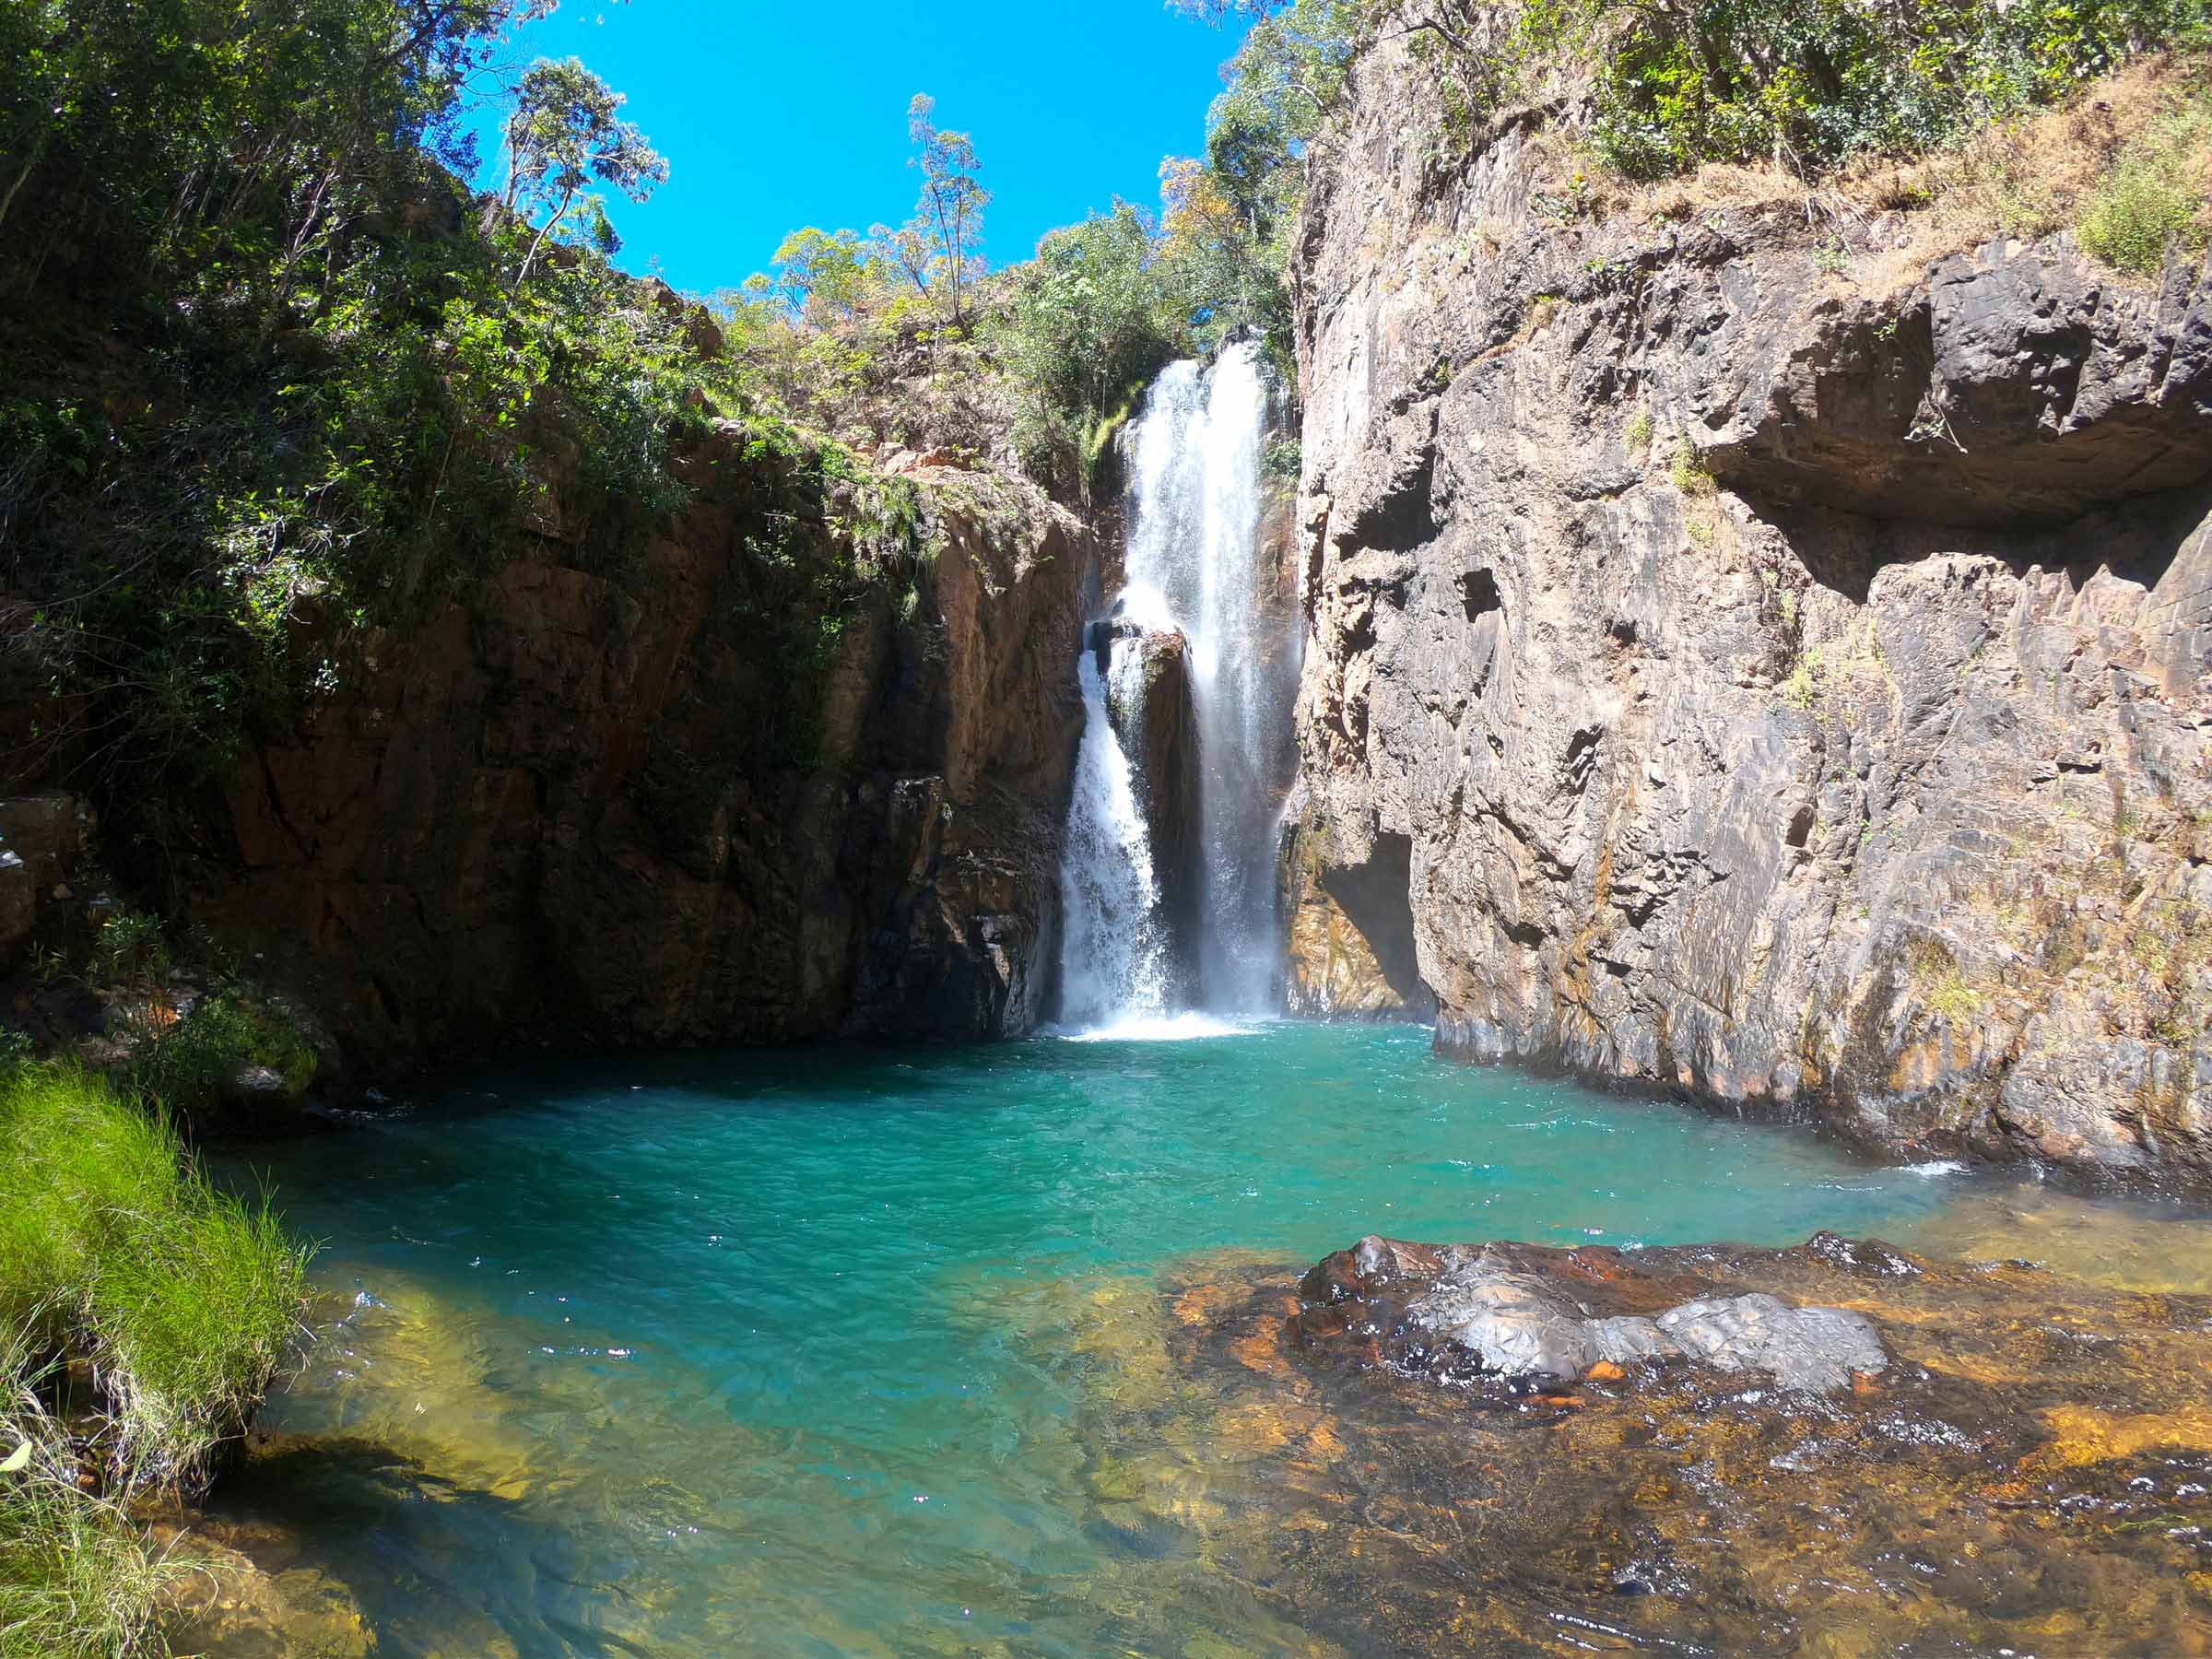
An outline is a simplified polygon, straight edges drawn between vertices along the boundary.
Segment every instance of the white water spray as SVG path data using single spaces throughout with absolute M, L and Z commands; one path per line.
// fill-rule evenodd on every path
M 1085 716 L 1061 869 L 1063 938 L 1062 1014 L 1065 1021 L 1081 1026 L 1157 1018 L 1164 1012 L 1167 969 L 1157 913 L 1159 892 L 1146 826 L 1136 803 L 1130 764 L 1107 716 L 1104 688 L 1091 651 L 1085 649 L 1079 665 Z

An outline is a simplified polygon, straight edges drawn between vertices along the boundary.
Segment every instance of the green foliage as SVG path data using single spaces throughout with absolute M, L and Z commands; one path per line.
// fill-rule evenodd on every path
M 164 981 L 173 962 L 158 918 L 122 907 L 104 918 L 96 935 L 88 969 L 93 984 L 150 986 Z
M 1525 59 L 1558 53 L 1599 66 L 1598 108 L 1594 137 L 1602 159 L 1631 178 L 1683 172 L 1707 161 L 1771 162 L 1806 175 L 1857 153 L 1914 154 L 1952 140 L 1969 124 L 2062 97 L 2136 50 L 2200 34 L 2211 15 L 2204 0 L 1947 0 L 1915 6 L 1866 6 L 1856 0 L 1667 0 L 1630 6 L 1620 0 L 1533 0 L 1519 24 L 1517 48 Z
M 914 214 L 901 229 L 877 224 L 870 233 L 880 258 L 905 276 L 914 292 L 957 331 L 966 326 L 964 295 L 982 270 L 982 219 L 991 196 L 975 176 L 981 165 L 969 135 L 934 126 L 935 100 L 918 93 L 908 111 L 910 137 L 916 149 L 912 163 L 921 171 L 924 182 Z
M 2077 231 L 2081 246 L 2094 257 L 2132 275 L 2153 277 L 2162 269 L 2171 247 L 2201 253 L 2212 230 L 2212 218 L 2206 212 L 2206 151 L 2212 147 L 2212 104 L 2200 98 L 2188 108 L 2166 117 L 2121 153 L 2109 175 L 2092 191 Z
M 1687 496 L 1696 497 L 1712 494 L 1716 488 L 1713 475 L 1703 464 L 1688 442 L 1685 440 L 1677 442 L 1669 465 L 1669 480 L 1677 490 Z
M 598 198 L 584 194 L 594 179 L 610 185 L 633 201 L 643 202 L 668 176 L 669 167 L 636 126 L 618 114 L 626 100 L 575 57 L 560 61 L 540 60 L 523 76 L 504 131 L 508 170 L 506 206 L 542 221 L 518 269 L 515 283 L 524 281 L 545 240 L 561 233 L 572 210 L 583 209 L 586 242 L 603 254 L 611 255 L 619 245 Z
M 615 564 L 640 524 L 682 499 L 666 468 L 669 436 L 723 393 L 722 370 L 698 360 L 683 314 L 581 247 L 540 257 L 571 232 L 583 177 L 637 194 L 661 167 L 595 78 L 565 106 L 547 83 L 516 113 L 512 192 L 542 218 L 476 216 L 439 158 L 466 163 L 454 100 L 512 26 L 551 10 L 550 0 L 306 0 L 282 8 L 189 0 L 45 0 L 0 24 L 21 50 L 0 55 L 0 120 L 18 135 L 17 176 L 1 181 L 0 284 L 17 297 L 0 316 L 11 376 L 0 402 L 0 530 L 16 556 L 0 611 L 8 679 L 65 712 L 41 736 L 98 779 L 137 832 L 166 836 L 162 806 L 222 774 L 254 736 L 286 728 L 356 671 L 358 641 L 459 594 L 504 555 L 558 480 L 564 524 Z
M 1046 235 L 1033 262 L 1017 272 L 1011 301 L 991 340 L 1020 394 L 1014 429 L 1017 450 L 1032 474 L 1047 479 L 1074 467 L 1086 487 L 1104 447 L 1147 381 L 1190 343 L 1190 331 L 1150 226 L 1135 208 L 1122 203 L 1113 212 Z
M 297 1103 L 312 1084 L 318 1065 L 314 1050 L 281 1009 L 235 986 L 199 996 L 181 1017 L 147 1035 L 137 1066 L 137 1081 L 143 1091 L 168 1110 L 188 1119 L 218 1105 L 229 1080 L 244 1067 L 265 1068 L 282 1080 L 284 1100 Z
M 10 1171 L 11 1201 L 0 1213 L 0 1321 L 28 1333 L 33 1352 L 65 1352 L 91 1364 L 112 1430 L 105 1448 L 108 1478 L 122 1488 L 197 1484 L 206 1478 L 220 1448 L 239 1433 L 289 1351 L 304 1294 L 305 1253 L 288 1240 L 272 1211 L 215 1190 L 190 1163 L 166 1117 L 123 1098 L 92 1076 L 63 1066 L 18 1066 L 0 1077 L 0 1164 Z

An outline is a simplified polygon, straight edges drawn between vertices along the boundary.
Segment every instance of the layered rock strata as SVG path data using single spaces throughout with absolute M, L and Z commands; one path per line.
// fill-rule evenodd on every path
M 1571 106 L 1504 112 L 1448 168 L 1418 131 L 1424 69 L 1403 41 L 1362 59 L 1343 145 L 1316 166 L 1299 253 L 1308 635 L 1298 721 L 1307 803 L 1289 858 L 1324 892 L 1364 878 L 1408 930 L 1418 979 L 1438 999 L 1440 1045 L 1824 1121 L 1886 1147 L 2024 1155 L 2147 1175 L 2212 1172 L 2212 279 L 2191 259 L 2144 286 L 2091 266 L 2067 237 L 1921 256 L 1906 215 L 1867 216 L 1839 240 L 1809 236 L 1802 195 L 1669 218 L 1583 215 L 1565 169 Z M 1308 927 L 1297 956 L 1335 947 Z

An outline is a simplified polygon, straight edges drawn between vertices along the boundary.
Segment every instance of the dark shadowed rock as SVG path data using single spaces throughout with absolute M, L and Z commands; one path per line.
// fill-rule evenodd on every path
M 192 871 L 193 914 L 313 1006 L 350 1051 L 371 1064 L 527 1041 L 638 1045 L 856 1035 L 985 1037 L 1024 1030 L 1040 1016 L 1056 922 L 1057 858 L 1082 705 L 1072 673 L 1092 537 L 1083 522 L 1018 483 L 990 512 L 935 474 L 919 483 L 937 553 L 911 571 L 854 578 L 829 632 L 807 582 L 840 581 L 863 558 L 841 522 L 794 524 L 776 514 L 788 465 L 726 423 L 680 458 L 694 499 L 620 564 L 552 488 L 512 559 L 406 633 L 372 637 L 301 727 L 270 741 L 229 779 L 223 831 L 233 854 Z

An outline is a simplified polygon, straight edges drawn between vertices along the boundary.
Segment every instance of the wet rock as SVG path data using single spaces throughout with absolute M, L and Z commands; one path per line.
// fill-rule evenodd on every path
M 1863 1315 L 1840 1308 L 1798 1306 L 1765 1293 L 1682 1296 L 1700 1280 L 1646 1267 L 1641 1259 L 1609 1250 L 1560 1251 L 1517 1243 L 1430 1249 L 1371 1237 L 1314 1268 L 1302 1290 L 1309 1303 L 1300 1324 L 1319 1340 L 1353 1326 L 1375 1333 L 1388 1364 L 1456 1382 L 1477 1374 L 1573 1380 L 1601 1366 L 1622 1368 L 1671 1359 L 1700 1363 L 1723 1371 L 1763 1371 L 1783 1389 L 1818 1393 L 1850 1385 L 1855 1374 L 1879 1372 L 1888 1362 L 1874 1326 Z M 1831 1249 L 1824 1239 L 1807 1249 Z
M 1371 1237 L 1313 1265 L 1301 1278 L 1239 1258 L 1193 1262 L 1160 1287 L 1191 1457 L 1220 1500 L 1200 1552 L 1241 1578 L 1260 1606 L 1315 1641 L 1355 1652 L 2059 1653 L 2205 1653 L 2212 1623 L 2212 1420 L 2200 1382 L 2212 1356 L 2212 1297 L 2112 1289 L 2013 1263 L 1943 1264 L 1883 1245 L 1822 1235 L 1793 1250 L 1700 1246 L 1641 1250 L 1430 1245 Z M 1106 1409 L 1091 1434 L 1139 1433 Z
M 1818 1392 L 1848 1386 L 1855 1375 L 1882 1371 L 1888 1360 L 1873 1324 L 1861 1314 L 1835 1308 L 1794 1307 L 1770 1295 L 1758 1293 L 1737 1297 L 1701 1299 L 1662 1312 L 1652 1322 L 1656 1338 L 1691 1358 L 1724 1371 L 1765 1370 L 1783 1388 Z
M 1298 709 L 1313 894 L 1389 869 L 1446 1053 L 1530 1061 L 1794 1116 L 1892 1148 L 2055 1159 L 2154 1180 L 2212 1169 L 2212 272 L 2185 258 L 2148 287 L 2090 265 L 2068 238 L 1941 247 L 1876 279 L 1826 270 L 1801 211 L 1782 201 L 1724 206 L 1686 223 L 1624 211 L 1560 227 L 1553 209 L 1573 195 L 1550 112 L 1502 115 L 1447 172 L 1401 136 L 1406 110 L 1434 107 L 1430 65 L 1410 43 L 1383 41 L 1354 65 L 1346 140 L 1316 171 L 1298 243 L 1305 409 L 1299 513 L 1309 629 Z M 1371 994 L 1334 964 L 1342 930 L 1294 910 L 1293 981 Z
M 1145 819 L 1166 934 L 1179 958 L 1172 967 L 1187 989 L 1195 972 L 1194 942 L 1199 925 L 1202 876 L 1200 753 L 1195 702 L 1187 640 L 1181 631 L 1118 613 L 1090 625 L 1087 640 L 1105 685 L 1109 720 L 1132 766 L 1138 805 Z

